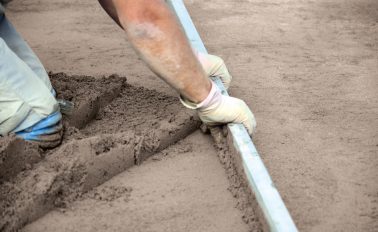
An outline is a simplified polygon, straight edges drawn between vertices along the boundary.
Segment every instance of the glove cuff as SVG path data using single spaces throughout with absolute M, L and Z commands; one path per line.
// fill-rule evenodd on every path
M 220 101 L 221 96 L 221 92 L 213 81 L 211 81 L 211 89 L 207 97 L 201 102 L 197 104 L 185 98 L 181 95 L 180 94 L 179 98 L 182 104 L 186 107 L 190 109 L 200 109 L 205 108 L 215 103 Z

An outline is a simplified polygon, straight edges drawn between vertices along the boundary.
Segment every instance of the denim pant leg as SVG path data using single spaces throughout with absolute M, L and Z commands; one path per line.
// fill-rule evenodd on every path
M 59 110 L 59 106 L 47 85 L 17 54 L 10 49 L 0 33 L 0 135 L 5 135 L 11 132 L 17 132 L 34 125 L 51 114 Z M 2 15 L 0 18 L 0 28 L 6 28 L 7 21 L 4 21 L 5 17 Z M 8 41 L 13 39 L 7 35 L 7 36 Z
M 0 25 L 0 38 L 2 38 L 10 49 L 22 60 L 28 65 L 31 69 L 45 84 L 50 91 L 53 91 L 52 86 L 47 73 L 39 59 L 25 41 L 15 29 L 11 23 L 4 14 L 3 16 L 0 17 L 1 22 Z M 0 14 L 1 15 L 1 11 Z

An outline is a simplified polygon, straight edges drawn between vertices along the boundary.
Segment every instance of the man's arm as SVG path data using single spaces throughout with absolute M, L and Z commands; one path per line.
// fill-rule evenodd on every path
M 155 73 L 181 94 L 182 98 L 182 103 L 189 108 L 196 109 L 201 120 L 208 125 L 214 125 L 232 122 L 243 123 L 251 135 L 256 125 L 254 117 L 245 102 L 239 99 L 222 95 L 216 85 L 209 80 L 203 68 L 196 57 L 188 41 L 177 20 L 166 4 L 163 0 L 98 0 L 105 10 L 115 21 L 119 25 L 125 30 L 130 41 L 136 50 L 154 73 Z
M 175 17 L 166 5 L 163 0 L 99 0 L 101 4 L 112 18 L 126 31 L 129 39 L 134 47 L 154 73 L 164 80 L 186 98 L 195 103 L 198 103 L 204 100 L 210 92 L 211 84 L 194 54 L 184 34 Z

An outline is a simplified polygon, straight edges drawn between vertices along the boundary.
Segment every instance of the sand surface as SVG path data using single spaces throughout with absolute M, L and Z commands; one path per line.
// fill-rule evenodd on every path
M 114 231 L 249 231 L 259 231 L 259 225 L 252 208 L 241 198 L 236 200 L 233 195 L 242 193 L 240 186 L 231 186 L 227 179 L 227 175 L 218 159 L 218 154 L 211 141 L 211 137 L 203 135 L 198 131 L 188 139 L 173 145 L 198 128 L 199 122 L 195 113 L 182 107 L 177 98 L 152 90 L 128 84 L 126 78 L 115 75 L 99 78 L 78 75 L 72 76 L 62 73 L 50 73 L 50 78 L 59 98 L 63 98 L 74 103 L 75 107 L 71 113 L 64 116 L 65 130 L 62 145 L 52 150 L 39 149 L 36 145 L 11 136 L 0 139 L 2 161 L 0 168 L 5 167 L 0 184 L 0 231 L 14 231 L 31 222 L 24 230 L 41 231 L 91 231 L 95 230 Z M 151 156 L 147 163 L 141 163 Z M 34 155 L 40 159 L 33 161 Z M 234 189 L 232 195 L 228 188 Z M 103 186 L 93 189 L 104 182 Z M 135 164 L 139 165 L 132 169 Z
M 159 92 L 129 85 L 124 77 L 113 75 L 108 77 L 98 78 L 87 76 L 69 76 L 63 73 L 50 74 L 50 78 L 59 98 L 63 97 L 68 100 L 72 101 L 75 107 L 70 115 L 65 115 L 63 119 L 65 126 L 62 144 L 57 148 L 50 150 L 39 149 L 37 145 L 16 138 L 12 136 L 2 138 L 0 144 L 1 169 L 0 190 L 0 231 L 14 231 L 42 216 L 55 207 L 61 208 L 78 198 L 83 194 L 121 172 L 135 165 L 139 165 L 150 156 L 164 149 L 182 139 L 199 127 L 199 121 L 193 111 L 183 108 L 176 97 L 169 96 Z M 126 108 L 128 113 L 124 113 Z
M 242 98 L 251 106 L 258 121 L 258 132 L 255 138 L 255 143 L 300 231 L 378 231 L 378 78 L 378 3 L 374 0 L 353 1 L 349 0 L 289 1 L 283 0 L 255 1 L 186 1 L 191 14 L 210 52 L 223 56 L 234 77 L 231 89 L 232 95 Z M 16 0 L 9 5 L 9 17 L 31 45 L 49 70 L 96 76 L 115 73 L 127 76 L 131 84 L 148 87 L 173 95 L 173 91 L 151 73 L 137 57 L 126 40 L 124 33 L 108 18 L 95 1 L 84 0 L 79 3 L 66 0 L 37 1 L 33 0 Z M 200 142 L 200 135 L 194 135 L 193 143 Z
M 69 205 L 64 209 L 52 211 L 44 217 L 25 227 L 23 231 L 92 231 L 96 230 L 107 231 L 221 231 L 248 231 L 248 227 L 242 220 L 240 211 L 235 208 L 234 200 L 227 188 L 228 182 L 223 169 L 212 146 L 209 137 L 196 132 L 192 135 L 151 158 L 140 166 L 132 168 L 115 177 L 87 194 L 81 199 Z M 115 192 L 113 188 L 120 189 L 120 193 Z

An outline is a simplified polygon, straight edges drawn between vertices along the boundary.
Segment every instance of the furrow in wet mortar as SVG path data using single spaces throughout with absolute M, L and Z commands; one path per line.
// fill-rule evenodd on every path
M 46 158 L 28 170 L 22 172 L 1 186 L 0 191 L 2 218 L 0 222 L 0 230 L 5 231 L 13 231 L 38 218 L 55 207 L 63 206 L 87 191 L 137 163 L 138 165 L 146 158 L 185 137 L 200 126 L 194 112 L 186 111 L 180 105 L 178 100 L 155 91 L 131 86 L 126 84 L 126 80 L 116 76 L 100 79 L 96 79 L 88 77 L 70 77 L 60 73 L 59 76 L 52 76 L 53 83 L 58 93 L 58 97 L 62 97 L 75 103 L 75 112 L 67 119 L 70 125 L 74 125 L 83 129 L 83 131 L 68 125 L 63 143 L 60 147 L 45 154 Z M 110 89 L 122 90 L 120 94 Z M 117 94 L 119 97 L 111 101 Z M 109 85 L 115 87 L 109 89 Z M 104 107 L 109 102 L 108 106 Z

